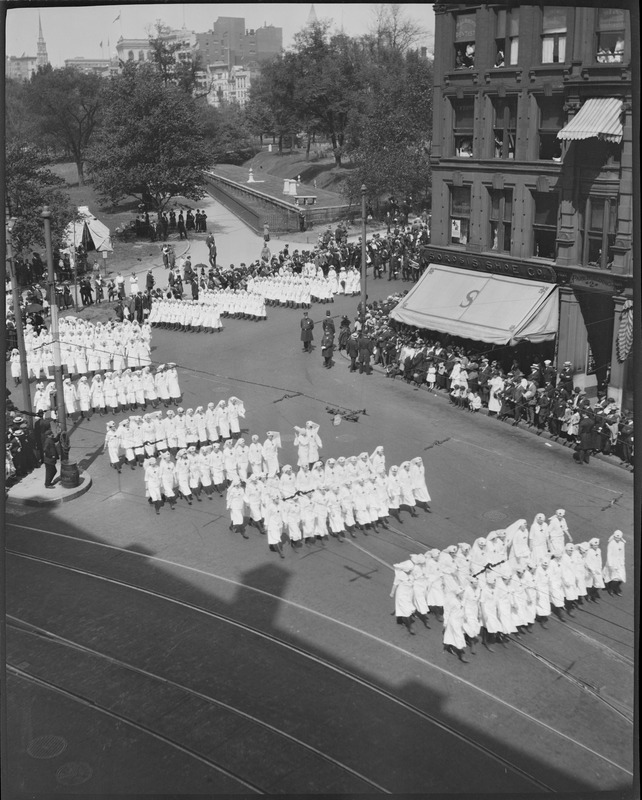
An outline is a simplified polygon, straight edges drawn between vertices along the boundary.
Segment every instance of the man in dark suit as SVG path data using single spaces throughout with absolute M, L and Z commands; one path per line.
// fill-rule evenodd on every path
M 350 336 L 346 344 L 346 353 L 351 360 L 350 369 L 351 373 L 356 371 L 356 362 L 359 355 L 359 339 L 358 334 L 354 331 Z
M 53 488 L 53 481 L 57 471 L 58 452 L 54 436 L 52 431 L 48 430 L 45 435 L 45 439 L 43 449 L 43 457 L 45 468 L 45 488 Z
M 573 458 L 576 463 L 580 464 L 584 463 L 589 465 L 590 459 L 590 455 L 593 448 L 593 430 L 595 423 L 593 416 L 583 411 L 580 416 L 580 420 L 578 428 L 578 443 Z
M 359 372 L 360 374 L 364 373 L 368 375 L 372 374 L 372 368 L 370 362 L 370 360 L 374 350 L 374 343 L 371 338 L 366 335 L 362 332 L 359 336 L 358 340 L 359 360 Z

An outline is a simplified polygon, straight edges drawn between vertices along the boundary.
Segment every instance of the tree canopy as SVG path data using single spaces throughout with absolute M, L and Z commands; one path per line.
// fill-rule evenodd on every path
M 7 211 L 10 217 L 16 217 L 16 222 L 12 232 L 12 241 L 15 253 L 24 256 L 36 247 L 40 248 L 44 246 L 44 224 L 41 216 L 43 206 L 47 204 L 52 212 L 51 226 L 53 247 L 61 241 L 64 229 L 77 213 L 71 202 L 67 193 L 63 190 L 64 180 L 47 168 L 48 157 L 37 148 L 16 142 L 12 142 L 7 145 L 5 163 L 5 199 Z
M 203 196 L 203 170 L 212 167 L 211 145 L 205 137 L 202 116 L 195 100 L 174 84 L 167 85 L 153 64 L 125 64 L 121 74 L 111 79 L 106 90 L 104 124 L 88 155 L 88 159 L 95 188 L 102 198 L 114 204 L 128 195 L 138 198 L 161 212 L 175 195 L 197 200 Z
M 351 199 L 359 198 L 361 184 L 366 183 L 369 197 L 373 200 L 385 194 L 409 195 L 416 199 L 428 199 L 431 183 L 429 159 L 432 123 L 432 64 L 414 51 L 403 53 L 399 50 L 378 48 L 368 67 L 368 85 L 370 90 L 359 98 L 359 105 L 352 117 L 348 140 L 348 152 L 356 168 L 349 176 L 347 184 Z
M 200 54 L 188 52 L 183 43 L 176 41 L 171 41 L 168 37 L 172 29 L 157 19 L 153 32 L 149 36 L 149 42 L 151 49 L 151 62 L 156 65 L 165 86 L 172 84 L 179 87 L 188 94 L 197 94 L 198 74 L 202 67 L 200 61 Z
M 71 67 L 59 69 L 41 69 L 33 76 L 26 92 L 26 97 L 36 129 L 43 143 L 54 143 L 69 152 L 77 166 L 79 186 L 84 184 L 84 163 L 87 150 L 99 124 L 102 99 L 101 87 L 103 82 L 97 75 L 84 73 Z
M 377 7 L 373 31 L 359 39 L 332 32 L 329 21 L 309 24 L 295 36 L 294 46 L 263 69 L 260 80 L 253 85 L 247 112 L 251 127 L 256 133 L 271 132 L 279 136 L 300 131 L 327 136 L 331 142 L 337 167 L 347 155 L 353 165 L 347 184 L 351 197 L 358 198 L 361 184 L 366 183 L 371 201 L 389 193 L 426 198 L 430 188 L 429 152 L 432 135 L 432 63 L 413 48 L 424 33 L 420 25 L 406 18 L 401 4 L 385 4 Z

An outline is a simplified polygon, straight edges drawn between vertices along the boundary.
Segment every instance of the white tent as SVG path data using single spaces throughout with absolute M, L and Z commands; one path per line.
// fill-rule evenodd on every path
M 66 248 L 77 247 L 82 244 L 89 250 L 93 249 L 87 246 L 87 242 L 91 241 L 95 250 L 101 252 L 113 252 L 109 228 L 97 219 L 86 206 L 78 207 L 78 219 L 74 222 L 70 222 L 66 227 L 63 239 Z

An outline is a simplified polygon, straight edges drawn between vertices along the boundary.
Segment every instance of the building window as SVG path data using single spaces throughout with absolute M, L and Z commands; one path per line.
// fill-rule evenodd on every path
M 138 58 L 139 62 L 141 62 L 145 60 L 145 55 L 143 50 L 139 50 L 138 54 Z
M 519 8 L 514 9 L 501 9 L 496 12 L 496 50 L 495 67 L 501 67 L 509 65 L 516 65 L 518 61 L 519 25 Z
M 587 198 L 582 221 L 583 225 L 582 233 L 582 265 L 602 269 L 610 269 L 613 261 L 613 249 L 615 242 L 616 216 L 616 201 L 611 198 L 591 197 Z
M 490 232 L 490 249 L 494 251 L 510 253 L 511 248 L 512 226 L 512 189 L 505 189 L 503 190 L 490 190 L 490 224 L 489 228 Z
M 546 6 L 543 8 L 542 29 L 542 63 L 564 63 L 566 55 L 567 9 L 564 7 Z
M 533 256 L 552 260 L 556 259 L 556 242 L 559 198 L 556 192 L 540 192 L 534 191 L 533 195 L 534 201 L 534 216 L 533 229 L 534 233 L 533 244 Z
M 128 60 L 130 61 L 134 61 L 134 53 L 131 49 L 128 53 Z
M 600 8 L 597 13 L 596 44 L 596 59 L 598 63 L 621 63 L 624 59 L 625 12 L 621 9 L 607 8 Z
M 467 97 L 460 99 L 452 99 L 454 115 L 454 135 L 455 155 L 458 157 L 473 157 L 474 107 L 474 97 Z
M 542 97 L 538 99 L 539 111 L 539 146 L 538 159 L 547 160 L 561 161 L 562 153 L 561 141 L 557 138 L 557 134 L 564 126 L 564 100 L 560 97 Z
M 475 39 L 476 17 L 475 13 L 456 14 L 455 23 L 455 69 L 472 69 L 474 66 L 475 50 Z
M 494 114 L 494 158 L 515 158 L 515 152 L 516 128 L 517 106 L 517 98 L 513 97 L 511 98 L 497 98 L 493 100 Z
M 450 220 L 451 232 L 450 243 L 464 245 L 468 243 L 469 237 L 470 220 L 471 198 L 471 187 L 451 187 L 450 192 Z

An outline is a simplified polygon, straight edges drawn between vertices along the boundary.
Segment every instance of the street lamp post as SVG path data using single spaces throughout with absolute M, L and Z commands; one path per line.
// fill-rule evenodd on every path
M 44 206 L 42 213 L 44 225 L 49 293 L 50 298 L 51 327 L 54 367 L 54 376 L 57 396 L 56 409 L 57 421 L 61 429 L 61 433 L 66 434 L 67 430 L 66 414 L 62 374 L 60 344 L 58 326 L 58 307 L 56 302 L 55 285 L 55 279 L 51 238 L 51 212 L 48 206 Z
M 366 186 L 362 183 L 361 190 L 362 233 L 361 262 L 361 330 L 364 331 L 366 308 L 367 289 L 366 284 Z
M 22 393 L 23 397 L 23 409 L 26 413 L 28 426 L 33 427 L 32 407 L 27 360 L 21 309 L 19 288 L 13 256 L 12 241 L 12 232 L 16 219 L 12 217 L 7 220 L 6 231 L 6 240 L 7 258 L 11 283 L 13 306 L 17 340 L 18 349 L 20 357 Z

